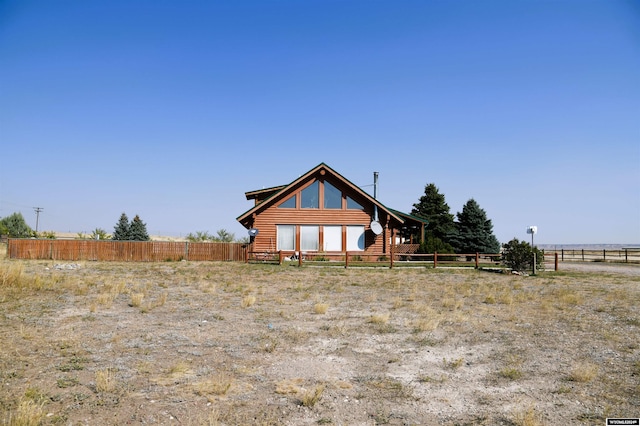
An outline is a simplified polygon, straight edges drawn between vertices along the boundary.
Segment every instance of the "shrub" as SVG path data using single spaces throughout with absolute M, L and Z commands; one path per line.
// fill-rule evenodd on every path
M 522 271 L 531 270 L 533 265 L 533 254 L 536 253 L 536 264 L 537 268 L 541 268 L 543 265 L 543 254 L 541 251 L 524 241 L 520 241 L 515 238 L 513 240 L 503 245 L 502 261 L 504 265 L 513 270 L 518 271 Z

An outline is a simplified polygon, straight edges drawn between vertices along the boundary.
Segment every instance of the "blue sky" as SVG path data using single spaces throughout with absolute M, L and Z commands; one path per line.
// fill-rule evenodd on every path
M 88 233 L 99 227 L 111 233 L 122 212 L 141 216 L 151 234 L 183 236 L 191 232 L 225 229 L 243 238 L 247 232 L 234 219 L 252 206 L 243 195 L 247 191 L 288 183 L 323 161 L 371 193 L 374 170 L 379 172 L 378 199 L 388 207 L 409 212 L 430 182 L 437 185 L 455 215 L 471 197 L 485 210 L 501 243 L 516 238 L 528 240 L 527 225 L 538 225 L 537 243 L 640 243 L 640 4 L 630 0 L 351 1 L 347 0 L 178 1 L 6 0 L 0 2 L 0 217 L 19 211 L 35 229 L 35 207 L 41 207 L 39 230 Z

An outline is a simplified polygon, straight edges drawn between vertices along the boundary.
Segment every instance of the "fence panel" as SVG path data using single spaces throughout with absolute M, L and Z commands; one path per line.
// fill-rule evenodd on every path
M 152 241 L 145 242 L 133 241 L 65 240 L 40 239 L 9 239 L 7 252 L 10 259 L 45 259 L 71 261 L 87 260 L 92 261 L 122 261 L 147 262 L 190 260 L 199 261 L 243 261 L 245 256 L 245 244 L 240 243 L 174 242 Z

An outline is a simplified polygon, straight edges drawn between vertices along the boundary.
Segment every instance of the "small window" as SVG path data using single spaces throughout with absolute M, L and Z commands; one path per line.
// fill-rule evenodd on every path
M 328 182 L 324 182 L 324 209 L 342 209 L 342 194 L 340 190 Z
M 319 209 L 319 186 L 318 181 L 316 181 L 301 191 L 301 208 L 310 208 Z
M 362 210 L 364 210 L 362 206 L 360 204 L 350 197 L 347 197 L 347 209 Z
M 292 196 L 278 205 L 278 208 L 296 208 L 296 195 L 294 195 Z

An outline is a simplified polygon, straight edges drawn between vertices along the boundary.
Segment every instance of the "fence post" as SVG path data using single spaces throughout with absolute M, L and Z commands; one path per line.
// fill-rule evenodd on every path
M 434 264 L 434 269 L 437 268 L 437 252 L 434 252 L 433 262 Z
M 628 257 L 627 250 L 625 247 L 625 263 L 628 263 Z
M 534 250 L 533 254 L 533 258 L 532 275 L 536 276 L 536 254 Z
M 345 269 L 348 269 L 349 259 L 348 251 L 347 253 L 345 250 Z
M 584 261 L 584 249 L 582 249 L 581 252 L 582 261 Z
M 603 261 L 606 261 L 606 249 L 603 249 Z
M 282 265 L 283 261 L 283 256 L 284 258 L 282 250 L 279 250 L 278 253 L 279 265 Z
M 564 249 L 561 249 L 562 261 L 564 261 Z
M 301 267 L 302 267 L 302 251 L 299 251 L 298 258 L 298 266 Z
M 559 269 L 558 254 L 556 251 L 555 256 L 555 271 L 558 271 Z
M 475 269 L 478 269 L 479 267 L 479 254 L 480 253 L 476 252 L 475 261 Z

